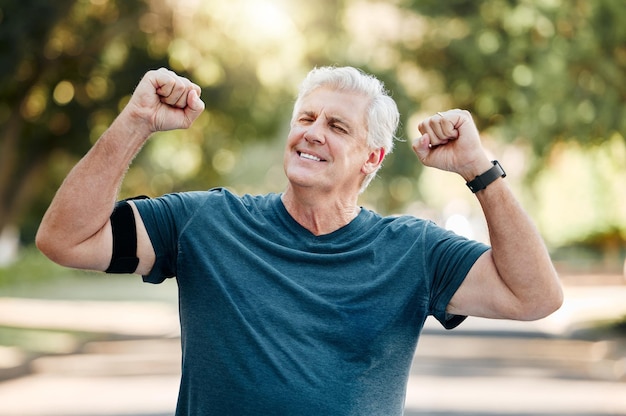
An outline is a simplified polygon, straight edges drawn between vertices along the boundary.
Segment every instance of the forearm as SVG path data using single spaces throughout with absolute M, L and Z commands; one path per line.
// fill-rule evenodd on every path
M 551 303 L 562 298 L 561 287 L 544 242 L 530 218 L 522 208 L 505 181 L 498 179 L 476 195 L 482 207 L 488 226 L 494 264 L 501 279 L 523 308 L 539 315 L 542 308 L 550 309 Z
M 149 132 L 130 120 L 128 115 L 122 113 L 89 151 L 70 172 L 55 196 L 41 223 L 37 237 L 37 244 L 43 252 L 52 257 L 59 257 L 65 253 L 70 256 L 73 249 L 102 230 L 108 222 L 124 175 L 133 159 L 149 136 Z
M 126 107 L 88 153 L 72 170 L 57 193 L 43 219 L 38 232 L 36 242 L 41 251 L 54 261 L 67 266 L 99 270 L 106 270 L 111 258 L 113 240 L 110 219 L 122 180 L 131 162 L 152 132 L 188 128 L 204 109 L 204 103 L 199 99 L 200 87 L 164 68 L 145 73 Z
M 476 261 L 448 305 L 448 311 L 453 314 L 527 320 L 538 319 L 546 316 L 560 307 L 562 300 L 562 290 L 543 240 L 530 219 L 519 204 L 503 178 L 498 178 L 476 193 L 487 221 L 492 248 Z M 413 141 L 413 148 L 423 165 L 457 173 L 467 182 L 489 171 L 493 166 L 482 147 L 479 135 L 470 113 L 463 110 L 450 110 L 429 117 L 418 125 L 422 136 Z

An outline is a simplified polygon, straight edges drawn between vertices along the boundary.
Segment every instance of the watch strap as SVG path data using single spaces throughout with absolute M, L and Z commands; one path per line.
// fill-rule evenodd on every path
M 467 182 L 466 184 L 471 191 L 475 193 L 484 189 L 498 178 L 502 178 L 506 177 L 506 173 L 498 161 L 492 161 L 493 167 L 488 170 L 482 174 L 477 176 L 472 180 Z

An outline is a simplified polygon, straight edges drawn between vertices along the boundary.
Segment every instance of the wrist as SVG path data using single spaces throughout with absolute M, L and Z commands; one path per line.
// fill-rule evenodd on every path
M 142 143 L 146 141 L 154 132 L 151 128 L 150 124 L 146 122 L 144 117 L 131 111 L 122 111 L 109 127 L 117 130 L 130 141 L 138 141 Z
M 493 162 L 486 158 L 472 165 L 467 167 L 462 171 L 458 172 L 461 177 L 467 182 L 471 181 L 477 177 L 483 174 L 493 167 Z
M 498 161 L 496 160 L 491 162 L 491 167 L 483 172 L 482 174 L 476 176 L 472 179 L 466 182 L 466 184 L 470 190 L 474 193 L 476 193 L 487 188 L 490 184 L 497 180 L 497 179 L 506 177 L 506 173 Z

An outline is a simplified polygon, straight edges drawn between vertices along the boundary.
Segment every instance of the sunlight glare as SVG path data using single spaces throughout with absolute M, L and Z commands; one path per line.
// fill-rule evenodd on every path
M 245 26 L 249 28 L 246 32 L 253 38 L 258 39 L 259 37 L 274 40 L 284 39 L 285 34 L 292 30 L 292 25 L 290 17 L 274 3 L 270 1 L 262 0 L 243 0 L 240 4 L 241 17 Z

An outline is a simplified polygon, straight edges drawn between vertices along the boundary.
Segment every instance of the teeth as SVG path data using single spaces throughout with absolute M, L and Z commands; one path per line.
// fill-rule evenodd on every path
M 315 156 L 305 153 L 300 153 L 300 157 L 311 160 L 316 161 L 321 161 L 321 159 Z

